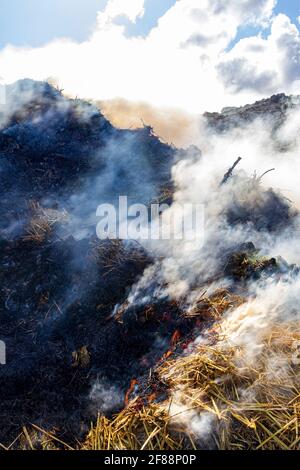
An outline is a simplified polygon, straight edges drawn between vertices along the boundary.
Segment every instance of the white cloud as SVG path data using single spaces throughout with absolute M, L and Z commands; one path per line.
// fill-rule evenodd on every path
M 230 53 L 224 54 L 223 60 L 221 60 L 217 66 L 219 77 L 227 90 L 237 93 L 242 92 L 248 92 L 262 94 L 268 94 L 275 93 L 279 91 L 293 92 L 297 87 L 297 83 L 300 79 L 300 36 L 297 28 L 286 15 L 280 14 L 274 18 L 269 36 L 265 39 L 258 37 L 252 37 L 241 40 Z
M 180 0 L 159 19 L 158 26 L 151 31 L 147 37 L 125 37 L 125 27 L 114 23 L 114 18 L 124 15 L 132 21 L 143 15 L 144 0 L 110 0 L 104 12 L 99 13 L 97 30 L 87 41 L 80 44 L 67 40 L 59 40 L 41 48 L 23 49 L 8 47 L 0 53 L 0 71 L 5 80 L 10 82 L 23 77 L 42 79 L 52 76 L 57 77 L 65 91 L 78 96 L 102 100 L 120 97 L 130 100 L 147 102 L 156 106 L 179 107 L 192 112 L 201 112 L 205 110 L 217 110 L 224 106 L 242 104 L 276 92 L 296 92 L 299 85 L 299 31 L 285 15 L 272 16 L 275 0 Z M 273 25 L 266 40 L 259 35 L 240 40 L 228 53 L 227 48 L 236 36 L 239 27 L 250 23 L 256 25 Z

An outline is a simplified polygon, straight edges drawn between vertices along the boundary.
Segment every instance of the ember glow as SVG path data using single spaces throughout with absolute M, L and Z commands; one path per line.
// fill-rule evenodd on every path
M 0 54 L 0 66 L 7 83 L 0 83 L 0 374 L 0 447 L 5 449 L 82 450 L 299 450 L 300 392 L 300 249 L 300 195 L 299 188 L 300 160 L 299 31 L 292 19 L 277 11 L 274 0 L 208 1 L 176 0 L 147 34 L 134 37 L 132 32 L 147 15 L 148 4 L 142 0 L 128 2 L 109 0 L 98 14 L 96 29 L 85 43 L 58 40 L 42 47 L 22 49 L 8 45 Z M 254 33 L 242 38 L 242 25 Z M 70 61 L 66 71 L 64 58 L 68 50 Z M 81 63 L 77 76 L 74 57 Z M 23 73 L 13 68 L 18 62 Z

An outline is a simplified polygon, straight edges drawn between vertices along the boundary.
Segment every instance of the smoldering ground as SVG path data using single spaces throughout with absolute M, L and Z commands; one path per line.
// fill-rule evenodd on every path
M 203 203 L 205 210 L 205 242 L 203 246 L 183 241 L 174 245 L 172 241 L 162 244 L 155 241 L 150 243 L 152 251 L 156 252 L 163 258 L 155 268 L 155 275 L 147 270 L 144 276 L 133 288 L 128 298 L 129 306 L 150 303 L 166 296 L 174 300 L 183 299 L 186 309 L 193 310 L 201 297 L 225 288 L 249 300 L 236 309 L 232 308 L 216 329 L 226 339 L 218 345 L 226 351 L 234 344 L 238 350 L 243 349 L 248 363 L 254 365 L 261 354 L 268 354 L 265 341 L 279 325 L 289 331 L 299 320 L 297 294 L 299 279 L 299 185 L 298 181 L 299 149 L 299 99 L 281 95 L 245 108 L 227 110 L 222 116 L 216 114 L 206 115 L 199 125 L 198 138 L 202 143 L 200 156 L 190 159 L 182 158 L 173 166 L 174 193 L 173 202 Z M 211 445 L 211 436 L 222 432 L 213 415 L 190 411 L 195 405 L 187 399 L 187 391 L 182 384 L 183 389 L 174 388 L 171 392 L 171 403 L 176 419 L 201 441 L 203 447 Z M 291 353 L 270 352 L 268 363 L 263 365 L 266 375 L 280 380 L 289 374 L 291 363 Z M 238 155 L 243 155 L 242 162 L 225 186 L 220 185 L 224 173 Z M 241 388 L 240 404 L 249 397 L 259 393 L 255 386 L 250 390 Z M 195 341 L 196 346 L 201 341 L 202 335 Z M 197 429 L 197 422 L 206 424 Z M 264 110 L 266 114 L 263 119 L 259 116 Z M 294 384 L 298 378 L 293 375 Z
M 147 125 L 138 130 L 120 130 L 113 127 L 93 104 L 68 99 L 48 84 L 24 81 L 9 88 L 9 106 L 3 113 L 1 136 L 1 211 L 1 339 L 7 344 L 7 365 L 0 370 L 5 386 L 1 388 L 2 442 L 11 442 L 22 426 L 34 422 L 46 429 L 57 429 L 68 443 L 83 435 L 97 412 L 109 414 L 123 407 L 125 401 L 149 388 L 148 373 L 168 353 L 187 354 L 205 335 L 205 329 L 213 322 L 182 314 L 193 308 L 203 293 L 226 287 L 236 293 L 248 296 L 258 313 L 251 319 L 240 306 L 224 318 L 229 337 L 245 338 L 242 344 L 253 345 L 253 338 L 257 338 L 257 347 L 249 350 L 249 357 L 254 359 L 261 336 L 256 334 L 261 324 L 270 329 L 274 321 L 289 322 L 292 304 L 287 301 L 298 281 L 298 236 L 299 219 L 297 207 L 285 197 L 289 186 L 297 201 L 297 182 L 289 167 L 297 168 L 298 137 L 297 110 L 292 102 L 283 111 L 281 102 L 267 123 L 258 119 L 242 119 L 239 112 L 229 111 L 230 117 L 206 116 L 199 121 L 197 143 L 202 149 L 178 150 L 161 142 Z M 101 242 L 96 238 L 94 217 L 97 206 L 104 202 L 114 203 L 124 192 L 134 201 L 148 203 L 163 196 L 167 187 L 170 202 L 205 204 L 205 243 L 202 247 L 184 240 L 175 244 L 171 241 L 130 242 L 125 244 L 119 240 Z M 211 415 L 188 415 L 193 433 L 205 440 L 205 429 L 216 425 Z M 278 303 L 281 315 L 268 315 L 271 305 L 267 301 L 261 318 L 260 301 L 280 291 L 285 288 L 285 304 Z M 220 185 L 224 174 L 239 154 L 244 158 L 226 185 Z M 160 384 L 158 401 L 173 393 L 175 407 L 183 408 L 178 390 L 168 390 Z M 179 334 L 191 344 L 185 351 L 177 347 Z M 268 366 L 269 373 L 276 363 L 274 356 Z M 277 171 L 260 176 L 274 166 Z M 275 123 L 280 106 L 280 122 Z M 215 124 L 222 119 L 221 129 Z
M 172 306 L 174 317 L 166 322 L 162 305 L 156 317 L 149 320 L 146 329 L 142 327 L 144 321 L 135 314 L 117 322 L 111 315 L 117 305 L 125 301 L 129 288 L 153 260 L 151 254 L 135 242 L 123 244 L 120 240 L 101 242 L 96 237 L 96 207 L 103 202 L 113 203 L 124 193 L 134 202 L 150 203 L 152 199 L 158 198 L 163 188 L 170 184 L 175 150 L 169 146 L 161 143 L 149 127 L 134 131 L 119 130 L 113 127 L 92 104 L 64 98 L 60 91 L 45 83 L 38 83 L 27 80 L 8 87 L 7 102 L 2 111 L 1 140 L 1 213 L 1 338 L 7 345 L 7 364 L 0 371 L 5 386 L 1 387 L 1 414 L 2 418 L 1 441 L 8 442 L 13 439 L 20 426 L 33 421 L 46 428 L 58 428 L 71 440 L 86 429 L 90 420 L 99 410 L 109 413 L 124 405 L 125 393 L 133 376 L 142 376 L 163 355 L 178 324 L 187 329 L 193 328 L 193 322 L 181 320 L 178 309 Z M 110 400 L 111 393 L 116 393 L 116 397 Z

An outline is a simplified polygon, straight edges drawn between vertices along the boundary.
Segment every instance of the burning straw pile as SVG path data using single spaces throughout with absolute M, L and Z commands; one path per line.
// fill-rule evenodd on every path
M 300 339 L 300 324 L 291 324 L 288 330 L 280 325 L 275 326 L 270 335 L 265 338 L 262 352 L 254 365 L 242 348 L 234 348 L 223 339 L 211 346 L 207 344 L 196 346 L 191 354 L 163 363 L 156 371 L 160 381 L 167 385 L 170 392 L 168 400 L 142 407 L 139 397 L 131 402 L 127 408 L 111 420 L 99 416 L 96 426 L 90 432 L 83 448 L 88 449 L 149 449 L 154 450 L 192 448 L 190 449 L 212 448 L 237 450 L 254 449 L 271 449 L 294 450 L 299 448 L 300 390 L 299 366 L 291 353 Z M 270 363 L 272 357 L 281 358 L 276 374 L 271 371 Z
M 110 419 L 100 414 L 83 443 L 73 447 L 65 443 L 62 437 L 58 437 L 55 431 L 49 432 L 35 426 L 30 430 L 25 427 L 18 441 L 18 447 L 24 448 L 102 450 L 176 450 L 180 449 L 259 450 L 298 450 L 300 441 L 299 425 L 300 415 L 300 362 L 296 348 L 300 343 L 300 322 L 282 323 L 274 324 L 262 340 L 259 351 L 254 360 L 253 353 L 243 346 L 238 347 L 231 342 L 226 334 L 229 324 L 235 321 L 229 315 L 188 346 L 187 350 L 179 355 L 166 355 L 151 373 L 144 389 L 138 396 L 128 394 L 124 409 Z M 246 308 L 246 305 L 240 302 L 240 309 Z M 224 292 L 219 294 L 219 299 L 223 298 Z

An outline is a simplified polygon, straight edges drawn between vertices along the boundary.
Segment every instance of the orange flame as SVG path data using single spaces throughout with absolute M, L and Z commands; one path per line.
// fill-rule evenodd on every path
M 171 341 L 171 347 L 174 348 L 177 344 L 179 341 L 181 337 L 181 332 L 178 330 L 176 330 L 172 336 Z
M 136 379 L 132 379 L 130 385 L 130 386 L 125 395 L 125 406 L 127 406 L 128 405 L 130 400 L 130 396 L 134 390 L 136 385 L 138 385 L 138 381 Z
M 161 360 L 165 360 L 169 358 L 173 353 L 175 348 L 179 341 L 181 337 L 181 332 L 178 330 L 176 330 L 173 334 L 171 338 L 170 345 L 171 349 L 166 352 L 162 357 Z
M 162 360 L 168 359 L 173 353 L 173 351 L 171 350 L 169 350 L 165 353 L 164 354 L 161 359 Z
M 147 399 L 148 401 L 148 403 L 150 403 L 154 401 L 156 399 L 157 395 L 154 391 L 152 394 L 148 395 Z

